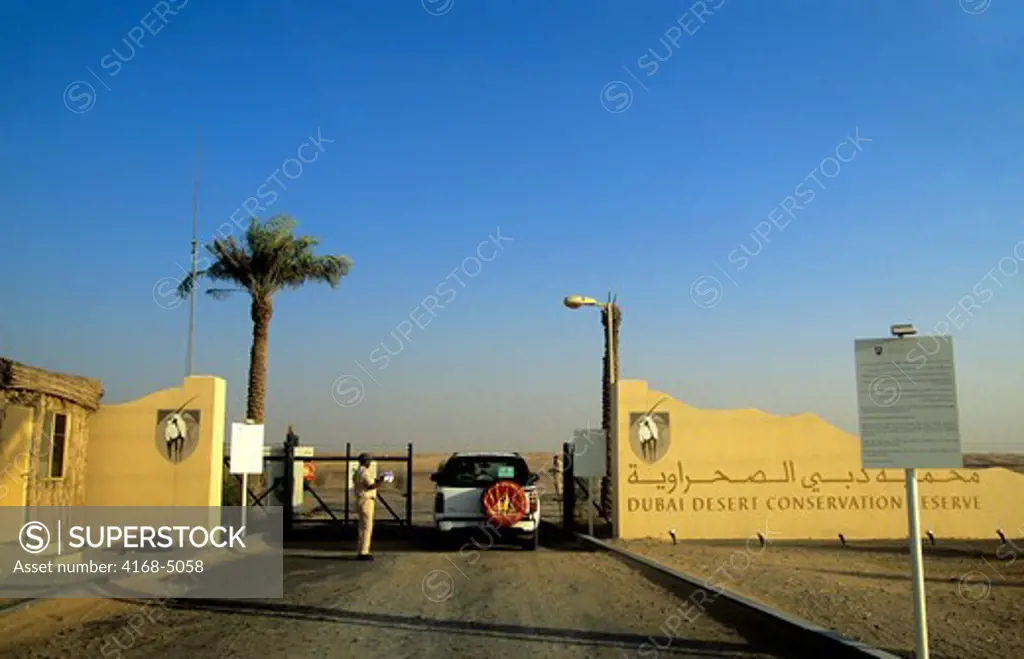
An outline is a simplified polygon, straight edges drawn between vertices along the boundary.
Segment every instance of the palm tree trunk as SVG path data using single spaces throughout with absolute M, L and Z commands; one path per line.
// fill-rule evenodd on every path
M 610 522 L 613 508 L 613 497 L 612 484 L 610 478 L 613 452 L 616 448 L 611 441 L 613 434 L 611 430 L 613 417 L 612 410 L 613 403 L 611 390 L 609 386 L 609 372 L 614 374 L 613 380 L 617 383 L 619 376 L 619 329 L 622 317 L 620 309 L 616 305 L 612 305 L 612 319 L 607 312 L 602 313 L 602 324 L 605 336 L 605 345 L 602 393 L 602 426 L 606 433 L 606 476 L 601 479 L 601 499 L 600 504 L 601 516 Z M 612 342 L 614 346 L 614 351 L 608 344 L 608 322 L 612 322 Z M 614 360 L 609 358 L 614 354 Z
M 251 349 L 247 406 L 247 418 L 251 419 L 258 424 L 264 424 L 265 410 L 266 379 L 268 355 L 268 339 L 269 325 L 273 311 L 271 299 L 253 297 L 251 309 L 251 316 L 253 324 L 253 336 Z

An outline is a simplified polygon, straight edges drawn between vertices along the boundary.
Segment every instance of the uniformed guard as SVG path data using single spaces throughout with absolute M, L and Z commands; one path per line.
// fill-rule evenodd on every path
M 359 465 L 354 478 L 354 488 L 358 509 L 358 541 L 357 560 L 373 561 L 370 551 L 372 533 L 373 529 L 375 501 L 379 487 L 385 480 L 384 475 L 374 479 L 371 474 L 370 469 L 372 462 L 372 457 L 367 453 L 361 453 L 358 458 Z
M 563 474 L 563 454 L 557 451 L 553 456 L 551 469 L 555 490 L 556 500 L 560 501 L 562 496 Z

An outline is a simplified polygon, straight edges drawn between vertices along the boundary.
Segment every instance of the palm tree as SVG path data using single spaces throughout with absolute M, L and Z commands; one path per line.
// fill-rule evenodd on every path
M 295 220 L 285 215 L 277 215 L 262 223 L 253 216 L 241 244 L 232 236 L 216 240 L 204 246 L 214 259 L 210 266 L 197 272 L 197 278 L 204 277 L 212 281 L 236 284 L 236 288 L 214 288 L 206 292 L 219 300 L 231 293 L 246 292 L 251 298 L 251 316 L 253 327 L 246 416 L 258 423 L 264 423 L 269 324 L 273 313 L 272 297 L 281 290 L 288 288 L 297 289 L 309 282 L 327 282 L 333 290 L 349 272 L 352 262 L 346 255 L 313 255 L 313 249 L 320 242 L 311 236 L 294 236 Z M 178 294 L 184 298 L 191 294 L 196 283 L 190 275 L 179 284 Z
M 609 371 L 613 374 L 613 381 L 617 383 L 619 378 L 619 334 L 622 317 L 621 309 L 610 299 L 611 304 L 602 311 L 602 324 L 606 338 L 605 343 L 603 382 L 602 387 L 602 424 L 608 439 L 606 443 L 606 474 L 611 474 L 612 456 L 615 449 L 611 441 L 613 435 L 611 428 L 613 419 L 612 408 L 613 404 L 612 393 L 609 387 Z M 601 482 L 601 494 L 600 507 L 601 515 L 607 520 L 611 519 L 613 504 L 612 484 L 606 475 Z M 612 323 L 611 339 L 614 346 L 614 350 L 608 343 L 608 322 Z

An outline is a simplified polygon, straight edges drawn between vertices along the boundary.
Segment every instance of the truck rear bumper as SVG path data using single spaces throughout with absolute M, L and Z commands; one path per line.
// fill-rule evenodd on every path
M 450 519 L 438 518 L 435 523 L 437 530 L 442 532 L 463 531 L 467 531 L 477 529 L 487 529 L 496 528 L 489 525 L 486 519 Z M 505 528 L 498 528 L 499 533 L 526 534 L 532 533 L 537 530 L 538 524 L 538 520 L 531 518 L 526 518 L 513 526 Z

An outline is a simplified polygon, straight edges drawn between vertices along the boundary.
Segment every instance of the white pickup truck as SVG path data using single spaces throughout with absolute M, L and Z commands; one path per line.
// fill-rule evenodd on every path
M 430 478 L 436 484 L 434 511 L 435 528 L 442 534 L 479 529 L 486 529 L 502 538 L 512 537 L 526 550 L 535 550 L 539 543 L 540 505 L 537 483 L 539 475 L 531 472 L 524 458 L 519 453 L 453 453 Z

